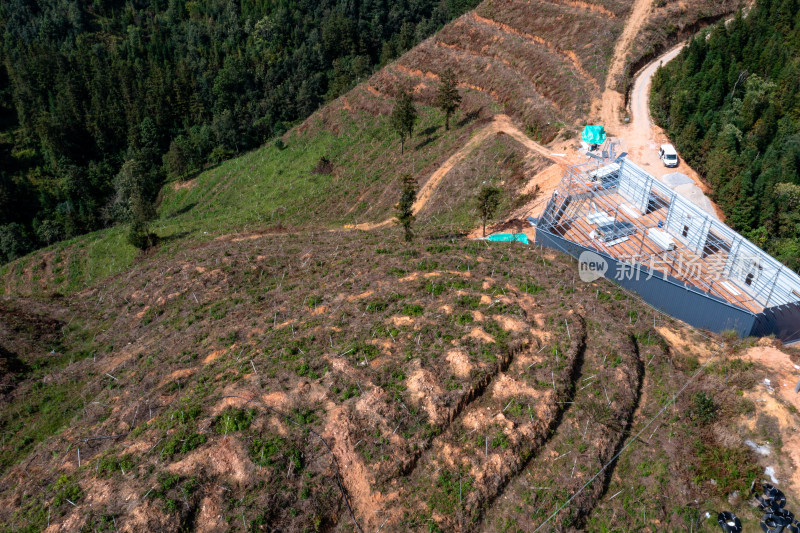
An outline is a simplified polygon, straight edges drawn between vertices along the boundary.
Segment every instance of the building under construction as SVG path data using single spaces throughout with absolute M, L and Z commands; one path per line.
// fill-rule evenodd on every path
M 622 157 L 615 160 L 607 158 L 569 168 L 537 222 L 536 243 L 565 252 L 579 259 L 596 258 L 603 264 L 600 273 L 638 294 L 652 306 L 694 326 L 715 331 L 734 330 L 740 335 L 766 336 L 773 335 L 786 342 L 800 339 L 800 277 L 732 229 L 659 181 L 628 159 Z

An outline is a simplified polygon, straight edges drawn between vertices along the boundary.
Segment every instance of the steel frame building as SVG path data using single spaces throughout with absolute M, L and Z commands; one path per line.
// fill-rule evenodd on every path
M 742 336 L 761 336 L 774 335 L 785 342 L 800 339 L 800 276 L 720 221 L 665 185 L 624 156 L 615 160 L 603 159 L 572 167 L 568 170 L 540 216 L 537 224 L 536 243 L 566 252 L 579 259 L 583 252 L 591 251 L 603 258 L 609 267 L 605 275 L 642 296 L 649 304 L 695 326 L 718 332 L 732 329 Z

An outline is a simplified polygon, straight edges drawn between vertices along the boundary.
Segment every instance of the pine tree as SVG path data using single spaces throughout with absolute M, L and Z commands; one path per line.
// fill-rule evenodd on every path
M 189 141 L 185 136 L 182 135 L 171 141 L 169 150 L 162 158 L 166 172 L 168 177 L 172 178 L 181 179 L 185 176 L 189 169 L 189 163 L 191 148 Z
M 400 201 L 395 207 L 397 212 L 396 221 L 403 227 L 405 239 L 409 243 L 413 238 L 413 234 L 411 226 L 415 219 L 413 212 L 413 205 L 416 201 L 417 193 L 416 181 L 411 176 L 407 175 L 403 177 Z
M 391 118 L 392 127 L 401 139 L 401 154 L 404 154 L 404 144 L 405 138 L 413 135 L 414 128 L 418 117 L 411 95 L 406 90 L 401 90 L 392 113 Z
M 477 208 L 482 220 L 483 232 L 483 237 L 486 237 L 486 226 L 487 220 L 493 217 L 501 200 L 501 189 L 494 186 L 483 186 L 477 196 Z
M 155 217 L 156 211 L 153 203 L 149 198 L 145 189 L 146 173 L 146 168 L 139 153 L 131 152 L 122 167 L 115 180 L 116 197 L 112 209 L 112 215 L 115 219 L 129 223 L 128 242 L 141 250 L 145 250 L 156 244 L 159 236 L 149 231 L 149 221 Z
M 449 67 L 442 76 L 440 85 L 437 90 L 435 105 L 445 113 L 446 121 L 446 131 L 449 131 L 450 122 L 450 118 L 460 105 L 462 98 L 457 89 L 457 82 L 456 75 Z

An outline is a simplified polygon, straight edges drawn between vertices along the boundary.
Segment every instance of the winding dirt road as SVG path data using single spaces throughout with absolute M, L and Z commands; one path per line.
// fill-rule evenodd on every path
M 619 117 L 623 107 L 624 99 L 622 94 L 614 89 L 618 78 L 623 72 L 626 57 L 636 36 L 648 20 L 652 6 L 651 0 L 635 0 L 631 13 L 620 36 L 615 45 L 614 52 L 606 79 L 605 89 L 602 95 L 599 107 L 601 122 L 604 126 L 614 134 L 621 125 Z
M 676 186 L 674 190 L 717 218 L 722 219 L 722 211 L 706 196 L 710 191 L 697 172 L 693 169 L 681 158 L 678 168 L 666 168 L 658 157 L 658 147 L 662 144 L 671 142 L 662 129 L 654 124 L 650 113 L 649 100 L 652 79 L 659 67 L 676 58 L 685 44 L 680 44 L 663 54 L 640 71 L 636 76 L 630 96 L 631 122 L 625 125 L 618 126 L 616 132 L 621 140 L 621 150 L 628 152 L 629 158 L 658 178 L 676 172 L 684 174 L 694 182 Z
M 502 114 L 495 116 L 492 122 L 476 132 L 465 145 L 456 152 L 434 171 L 418 192 L 417 198 L 412 207 L 412 211 L 416 215 L 424 208 L 445 176 L 449 173 L 451 169 L 466 158 L 470 153 L 487 139 L 490 135 L 502 133 L 508 135 L 521 144 L 531 152 L 564 165 L 563 158 L 558 158 L 552 155 L 552 151 L 546 147 L 534 141 L 515 125 L 509 116 Z M 346 229 L 371 230 L 389 226 L 395 222 L 393 217 L 380 222 L 355 224 L 345 226 Z
M 631 122 L 631 129 L 636 136 L 644 138 L 651 136 L 653 124 L 649 108 L 649 95 L 652 79 L 659 67 L 669 62 L 676 57 L 683 48 L 685 44 L 680 44 L 664 54 L 648 65 L 639 73 L 635 79 L 630 98 L 631 104 L 631 110 L 633 118 Z

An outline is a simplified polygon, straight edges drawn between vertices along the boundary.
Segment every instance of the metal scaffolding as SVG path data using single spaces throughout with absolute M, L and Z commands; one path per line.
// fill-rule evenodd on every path
M 635 267 L 631 272 L 645 272 L 647 276 L 658 275 L 676 280 L 691 288 L 754 314 L 773 308 L 800 303 L 800 277 L 729 227 L 662 183 L 624 156 L 614 160 L 613 156 L 570 167 L 539 218 L 538 231 L 542 230 Z

